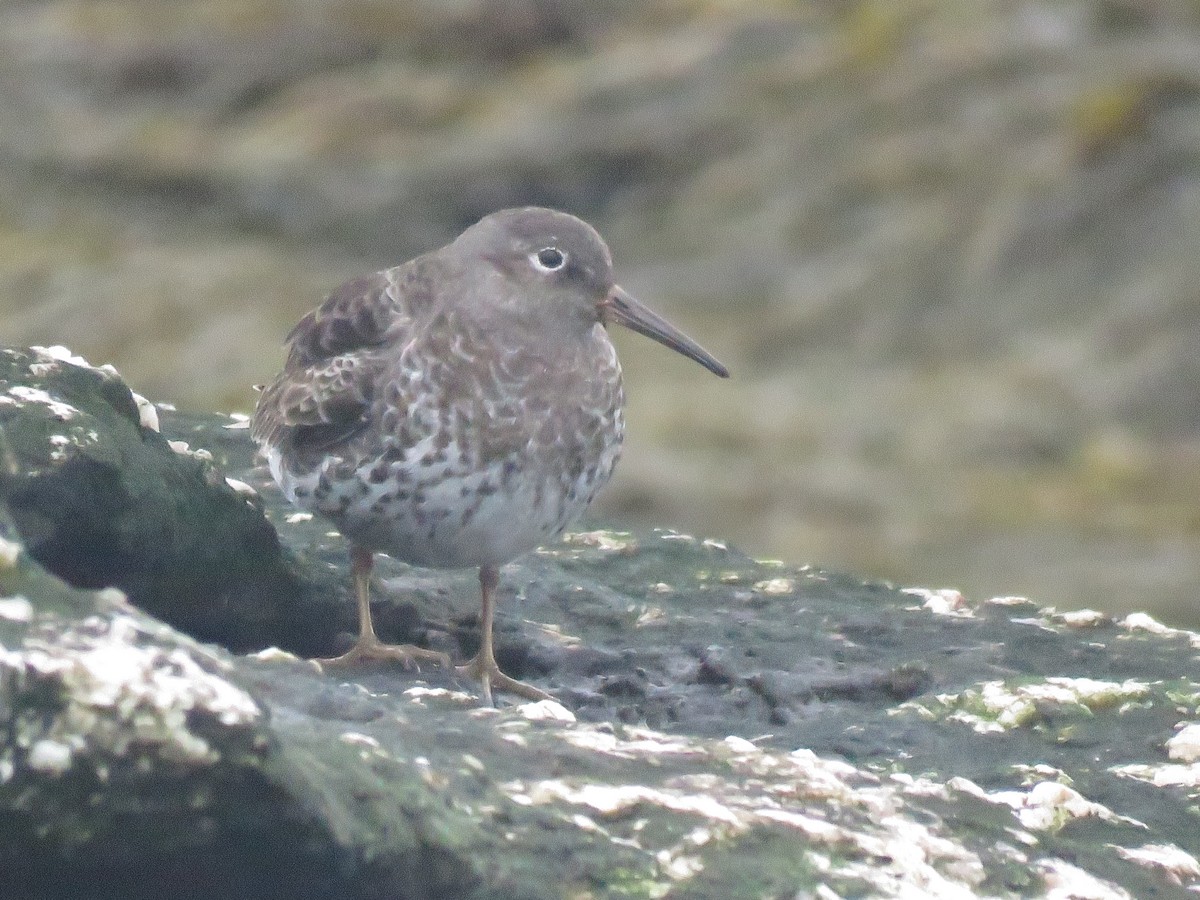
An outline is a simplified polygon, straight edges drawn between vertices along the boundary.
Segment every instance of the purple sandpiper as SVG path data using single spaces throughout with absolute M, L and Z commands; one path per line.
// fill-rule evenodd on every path
M 729 372 L 715 357 L 614 283 L 610 251 L 595 229 L 572 215 L 533 206 L 489 214 L 446 246 L 393 268 L 346 282 L 297 324 L 287 338 L 285 369 L 262 391 L 252 422 L 252 435 L 266 457 L 273 477 L 291 503 L 331 519 L 348 541 L 360 624 L 358 640 L 347 653 L 321 663 L 332 665 L 379 660 L 450 662 L 446 655 L 415 646 L 383 644 L 374 633 L 369 602 L 369 580 L 375 551 L 423 568 L 478 567 L 482 598 L 480 648 L 457 673 L 481 681 L 484 702 L 492 703 L 492 688 L 537 701 L 551 695 L 500 672 L 492 649 L 494 599 L 499 566 L 559 536 L 609 480 L 621 451 L 624 429 L 621 369 L 605 326 L 614 322 L 646 335 L 725 378 Z

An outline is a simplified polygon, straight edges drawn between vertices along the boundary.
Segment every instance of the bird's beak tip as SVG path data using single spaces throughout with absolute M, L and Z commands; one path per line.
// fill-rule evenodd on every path
M 725 366 L 698 344 L 674 326 L 635 299 L 618 285 L 613 285 L 599 304 L 601 321 L 606 325 L 615 322 L 648 337 L 693 360 L 720 377 L 728 379 L 729 373 Z

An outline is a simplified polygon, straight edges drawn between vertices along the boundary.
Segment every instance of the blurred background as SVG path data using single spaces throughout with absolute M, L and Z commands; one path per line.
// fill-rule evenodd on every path
M 396 264 L 444 242 L 491 209 L 533 203 L 563 208 L 592 221 L 611 243 L 622 285 L 688 330 L 734 370 L 727 383 L 631 332 L 618 334 L 630 398 L 628 451 L 597 513 L 611 523 L 664 525 L 728 540 L 750 553 L 910 584 L 958 587 L 974 598 L 1021 593 L 1049 606 L 1151 611 L 1172 624 L 1200 626 L 1200 5 L 1193 0 L 816 0 L 781 3 L 602 0 L 303 0 L 6 0 L 0 7 L 0 339 L 7 344 L 62 343 L 96 363 L 113 362 L 137 391 L 191 410 L 250 411 L 259 383 L 282 364 L 282 339 L 295 320 L 347 276 Z

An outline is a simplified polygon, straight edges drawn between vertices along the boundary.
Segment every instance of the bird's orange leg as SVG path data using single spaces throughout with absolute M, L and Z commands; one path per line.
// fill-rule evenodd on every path
M 498 571 L 495 567 L 485 566 L 480 568 L 481 604 L 481 643 L 477 654 L 465 664 L 457 667 L 458 674 L 479 681 L 484 702 L 488 705 L 494 705 L 492 694 L 493 687 L 497 692 L 507 692 L 533 701 L 553 699 L 551 695 L 537 688 L 509 677 L 500 670 L 494 656 L 493 639 L 494 592 L 498 582 Z
M 383 661 L 399 662 L 407 668 L 419 668 L 419 661 L 432 662 L 447 668 L 452 664 L 447 654 L 410 645 L 385 644 L 378 639 L 374 630 L 370 607 L 369 594 L 370 575 L 373 565 L 373 552 L 353 545 L 350 549 L 352 574 L 357 602 L 359 622 L 359 635 L 355 644 L 345 653 L 337 657 L 317 660 L 322 666 L 348 666 L 366 662 Z

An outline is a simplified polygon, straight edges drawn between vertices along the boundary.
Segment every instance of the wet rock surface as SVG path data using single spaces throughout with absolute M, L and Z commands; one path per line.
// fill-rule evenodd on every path
M 1200 23 L 1193 0 L 989 0 L 971 5 L 885 0 L 793 3 L 537 0 L 382 3 L 377 0 L 60 1 L 0 4 L 0 314 L 9 343 L 65 343 L 92 360 L 114 362 L 140 391 L 198 410 L 250 409 L 253 385 L 279 369 L 286 331 L 339 282 L 439 246 L 483 213 L 510 204 L 558 204 L 594 223 L 612 246 L 622 285 L 681 325 L 729 365 L 737 380 L 719 389 L 647 341 L 617 338 L 629 376 L 630 451 L 600 502 L 612 520 L 721 534 L 756 552 L 915 582 L 1038 595 L 1057 605 L 1152 611 L 1177 625 L 1198 629 L 1200 422 L 1200 181 L 1195 123 L 1200 119 Z
M 953 592 L 905 591 L 828 572 L 750 559 L 725 545 L 668 531 L 583 530 L 504 569 L 498 635 L 502 665 L 554 693 L 560 702 L 484 709 L 466 685 L 444 672 L 382 668 L 332 674 L 279 649 L 239 656 L 198 642 L 128 603 L 122 591 L 72 588 L 41 566 L 26 547 L 20 518 L 0 517 L 0 894 L 6 897 L 699 897 L 888 896 L 914 890 L 929 896 L 1185 896 L 1200 885 L 1195 804 L 1200 768 L 1200 636 L 1165 628 L 1148 617 L 1055 612 L 1014 597 L 972 604 Z M 158 410 L 163 437 L 212 455 L 206 466 L 260 488 L 260 506 L 279 529 L 285 563 L 296 572 L 287 606 L 294 626 L 213 601 L 225 643 L 333 647 L 353 620 L 341 540 L 322 523 L 295 515 L 266 484 L 238 420 Z M 472 573 L 418 571 L 381 558 L 375 597 L 383 638 L 424 642 L 462 657 L 474 650 L 477 594 Z M 11 404 L 0 399 L 6 441 L 31 453 L 37 428 L 23 435 Z M 39 406 L 87 404 L 43 379 Z M 157 454 L 179 458 L 181 445 L 142 435 Z M 104 393 L 125 409 L 120 382 L 105 374 Z M 162 620 L 172 617 L 171 596 L 149 596 Z M 227 484 L 202 478 L 203 490 L 226 497 Z M 9 380 L 1 398 L 31 396 Z M 99 452 L 71 443 L 67 455 Z

